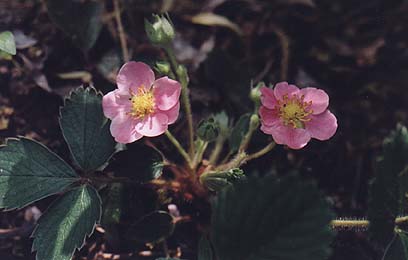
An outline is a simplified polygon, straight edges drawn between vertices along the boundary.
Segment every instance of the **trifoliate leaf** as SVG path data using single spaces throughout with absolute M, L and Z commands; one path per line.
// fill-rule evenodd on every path
M 86 51 L 93 47 L 96 41 L 102 28 L 102 16 L 104 9 L 104 3 L 101 1 L 69 1 L 47 0 L 45 2 L 47 7 L 48 13 L 52 21 L 70 37 L 75 45 Z
M 85 89 L 81 87 L 71 93 L 70 97 L 65 100 L 65 105 L 61 110 L 60 125 L 65 139 L 70 149 L 72 156 L 79 167 L 85 171 L 92 171 L 97 169 L 101 166 L 106 163 L 113 153 L 115 148 L 115 142 L 109 131 L 110 124 L 103 114 L 102 103 L 102 95 L 93 88 L 89 88 Z
M 400 185 L 404 183 L 398 178 L 408 161 L 407 155 L 408 153 L 408 133 L 406 127 L 398 126 L 396 130 L 391 133 L 391 135 L 384 140 L 382 157 L 378 161 L 376 169 L 376 176 L 370 187 L 368 218 L 370 222 L 369 231 L 371 238 L 376 242 L 385 247 L 394 236 L 395 219 L 400 212 L 401 204 Z
M 329 227 L 332 216 L 325 201 L 314 184 L 302 183 L 297 176 L 288 176 L 278 180 L 274 177 L 268 176 L 263 178 L 252 178 L 245 182 L 231 186 L 219 192 L 212 206 L 213 210 L 211 238 L 217 259 L 228 260 L 244 259 L 249 260 L 271 259 L 288 260 L 308 259 L 319 260 L 325 260 L 330 252 L 330 245 L 332 238 L 332 232 Z
M 19 139 L 9 139 L 6 145 L 0 148 L 0 208 L 10 209 L 21 208 L 31 203 L 51 195 L 62 191 L 79 179 L 79 178 L 72 168 L 68 165 L 57 155 L 41 144 L 33 140 L 25 138 Z
M 115 154 L 111 161 L 109 167 L 114 171 L 116 176 L 121 177 L 127 177 L 131 179 L 142 183 L 150 181 L 158 178 L 161 176 L 164 164 L 162 155 L 158 151 L 151 147 L 143 144 L 134 143 L 127 146 L 128 150 L 121 151 Z
M 76 249 L 80 249 L 83 245 L 86 238 L 92 234 L 96 223 L 99 222 L 101 215 L 101 202 L 98 194 L 94 188 L 84 185 L 68 192 L 51 205 L 44 215 L 40 219 L 37 226 L 32 235 L 34 237 L 33 246 L 33 251 L 37 251 L 37 260 L 49 260 L 53 259 L 64 260 L 71 260 Z
M 212 260 L 214 259 L 210 241 L 208 239 L 205 235 L 203 235 L 200 240 L 199 243 L 198 256 L 198 260 Z
M 231 152 L 235 152 L 238 151 L 240 145 L 244 137 L 247 133 L 249 128 L 251 114 L 243 114 L 239 119 L 235 125 L 231 133 L 229 140 L 229 144 L 230 146 Z
M 143 242 L 159 242 L 171 235 L 173 233 L 174 229 L 173 217 L 166 212 L 162 211 L 156 211 L 141 218 L 140 220 L 130 227 L 129 231 L 129 235 L 131 235 L 135 240 Z
M 13 34 L 9 31 L 5 31 L 1 33 L 0 34 L 0 51 L 3 51 L 11 55 L 15 55 L 16 53 L 16 47 L 14 38 Z

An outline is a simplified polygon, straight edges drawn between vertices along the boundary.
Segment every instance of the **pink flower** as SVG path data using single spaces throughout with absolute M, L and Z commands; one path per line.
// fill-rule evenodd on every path
M 309 87 L 300 89 L 294 85 L 290 85 L 286 82 L 280 82 L 272 89 L 265 87 L 261 88 L 261 106 L 259 112 L 262 124 L 260 129 L 267 134 L 271 134 L 276 143 L 286 145 L 293 149 L 301 149 L 313 138 L 320 140 L 326 140 L 332 137 L 335 133 L 337 129 L 337 118 L 327 109 L 329 102 L 329 97 L 323 90 Z
M 146 63 L 130 61 L 123 65 L 118 74 L 116 80 L 118 89 L 108 93 L 103 98 L 102 104 L 105 116 L 112 120 L 110 128 L 111 133 L 117 142 L 122 143 L 131 143 L 145 136 L 152 137 L 163 134 L 167 129 L 169 124 L 173 124 L 177 120 L 180 106 L 179 99 L 181 88 L 180 83 L 167 77 L 163 77 L 156 80 L 153 72 Z

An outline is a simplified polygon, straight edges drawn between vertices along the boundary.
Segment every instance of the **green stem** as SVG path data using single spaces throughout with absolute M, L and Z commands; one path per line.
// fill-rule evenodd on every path
M 185 71 L 180 72 L 179 67 L 179 65 L 177 61 L 173 51 L 171 47 L 165 47 L 164 49 L 166 52 L 168 56 L 173 72 L 177 77 L 177 80 L 181 83 L 182 89 L 182 100 L 186 114 L 187 121 L 188 125 L 189 141 L 189 153 L 190 157 L 193 157 L 194 153 L 194 135 L 193 120 L 192 115 L 191 106 L 188 93 L 188 78 Z M 183 73 L 186 75 L 181 75 Z
M 190 167 L 191 165 L 191 159 L 187 152 L 184 149 L 176 138 L 167 130 L 165 133 L 168 138 L 176 148 L 186 161 L 189 165 Z
M 271 151 L 276 145 L 273 141 L 266 146 L 257 152 L 252 154 L 250 154 L 244 158 L 244 159 L 241 164 L 245 163 L 249 161 L 260 157 Z
M 266 146 L 257 152 L 250 154 L 249 155 L 245 153 L 245 151 L 238 152 L 236 156 L 229 162 L 221 165 L 216 169 L 218 170 L 228 170 L 234 168 L 238 168 L 249 161 L 260 157 L 264 155 L 273 149 L 276 145 L 273 141 Z
M 223 137 L 218 137 L 216 141 L 215 146 L 212 152 L 211 153 L 209 160 L 209 164 L 211 165 L 215 165 L 217 162 L 222 151 L 225 140 L 226 139 L 222 136 Z
M 193 169 L 195 169 L 202 160 L 204 153 L 208 145 L 208 141 L 198 140 L 198 142 L 200 142 L 197 148 L 197 150 L 194 157 L 192 165 Z
M 238 151 L 241 152 L 245 151 L 248 147 L 254 132 L 256 131 L 259 125 L 259 119 L 257 114 L 252 114 L 250 118 L 249 128 L 248 131 L 244 137 L 244 138 L 241 143 Z
M 240 152 L 242 153 L 235 154 L 237 155 L 227 163 L 223 164 L 216 168 L 217 171 L 225 171 L 230 169 L 239 167 L 247 156 L 248 155 L 244 152 Z

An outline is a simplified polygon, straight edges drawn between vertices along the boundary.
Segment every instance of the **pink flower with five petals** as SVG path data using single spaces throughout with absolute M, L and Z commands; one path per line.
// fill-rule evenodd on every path
M 105 116 L 112 120 L 110 128 L 111 133 L 117 142 L 122 143 L 131 143 L 145 136 L 152 137 L 163 134 L 167 129 L 169 124 L 173 124 L 178 118 L 180 106 L 179 99 L 181 88 L 180 83 L 167 77 L 163 77 L 156 80 L 153 72 L 146 63 L 130 61 L 123 65 L 118 74 L 116 80 L 118 89 L 110 92 L 103 97 L 102 103 Z
M 286 145 L 293 149 L 301 149 L 313 138 L 320 140 L 327 140 L 333 136 L 337 129 L 337 118 L 327 109 L 329 102 L 329 97 L 323 90 L 309 87 L 300 89 L 294 85 L 290 85 L 286 82 L 277 83 L 274 89 L 265 87 L 261 88 L 261 101 L 262 105 L 259 110 L 262 124 L 260 129 L 267 134 L 271 134 L 275 142 L 278 144 Z

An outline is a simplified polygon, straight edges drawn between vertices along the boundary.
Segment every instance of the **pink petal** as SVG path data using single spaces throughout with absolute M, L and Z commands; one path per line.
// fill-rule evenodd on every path
M 129 92 L 129 89 L 136 93 L 138 88 L 142 86 L 147 89 L 149 89 L 154 81 L 154 73 L 147 64 L 140 62 L 131 61 L 124 64 L 117 75 L 116 82 L 118 86 L 119 90 Z
M 118 115 L 120 113 L 125 113 L 131 110 L 131 104 L 129 101 L 129 95 L 120 95 L 119 90 L 114 90 L 116 91 L 112 91 L 107 94 L 103 96 L 102 103 L 103 110 L 104 114 L 107 118 L 112 119 Z
M 135 125 L 136 121 L 130 117 L 125 114 L 118 114 L 112 121 L 110 126 L 110 130 L 112 135 L 115 139 L 115 141 L 119 142 L 124 144 L 133 142 L 143 137 L 144 136 L 135 131 Z
M 180 93 L 181 91 L 181 87 L 180 83 L 167 77 L 163 77 L 158 79 L 154 82 L 153 89 L 153 93 L 157 107 L 161 110 L 168 110 L 176 105 L 177 102 L 179 102 Z
M 287 95 L 290 97 L 299 93 L 299 88 L 298 88 L 294 85 L 290 85 L 286 82 L 279 82 L 281 83 L 277 83 L 274 88 L 274 94 L 275 98 L 279 100 L 283 100 L 283 96 L 286 95 Z
M 179 115 L 180 106 L 180 102 L 179 102 L 172 108 L 168 110 L 165 111 L 161 111 L 160 109 L 160 113 L 163 113 L 167 115 L 168 119 L 168 124 L 173 124 L 177 119 Z
M 270 109 L 273 109 L 278 103 L 274 95 L 274 91 L 271 89 L 266 87 L 262 87 L 261 89 L 260 87 L 261 97 L 261 104 Z
M 329 102 L 329 97 L 326 92 L 320 89 L 308 87 L 309 88 L 306 88 L 300 89 L 300 94 L 305 96 L 304 97 L 304 101 L 307 102 L 311 101 L 313 103 L 310 107 L 313 111 L 314 116 L 323 112 L 327 109 Z
M 282 124 L 283 125 L 277 125 L 264 130 L 271 134 L 274 140 L 277 144 L 281 144 L 286 145 L 290 148 L 293 149 L 300 149 L 302 148 L 310 141 L 311 137 L 309 133 L 309 132 L 304 129 L 300 128 L 294 128 L 290 126 L 286 126 Z
M 279 117 L 276 109 L 272 110 L 264 106 L 261 106 L 259 110 L 259 114 L 263 125 L 268 126 L 272 126 L 276 124 L 282 120 Z
M 327 140 L 332 137 L 335 133 L 337 129 L 338 126 L 336 117 L 328 110 L 326 110 L 326 111 L 318 115 L 313 115 L 311 116 L 311 120 L 307 122 L 305 122 L 305 129 L 310 133 L 311 137 L 315 138 L 322 141 Z
M 158 112 L 152 115 L 146 116 L 143 120 L 136 123 L 136 131 L 145 136 L 152 137 L 157 136 L 162 134 L 167 130 L 168 126 L 168 118 L 166 114 Z

